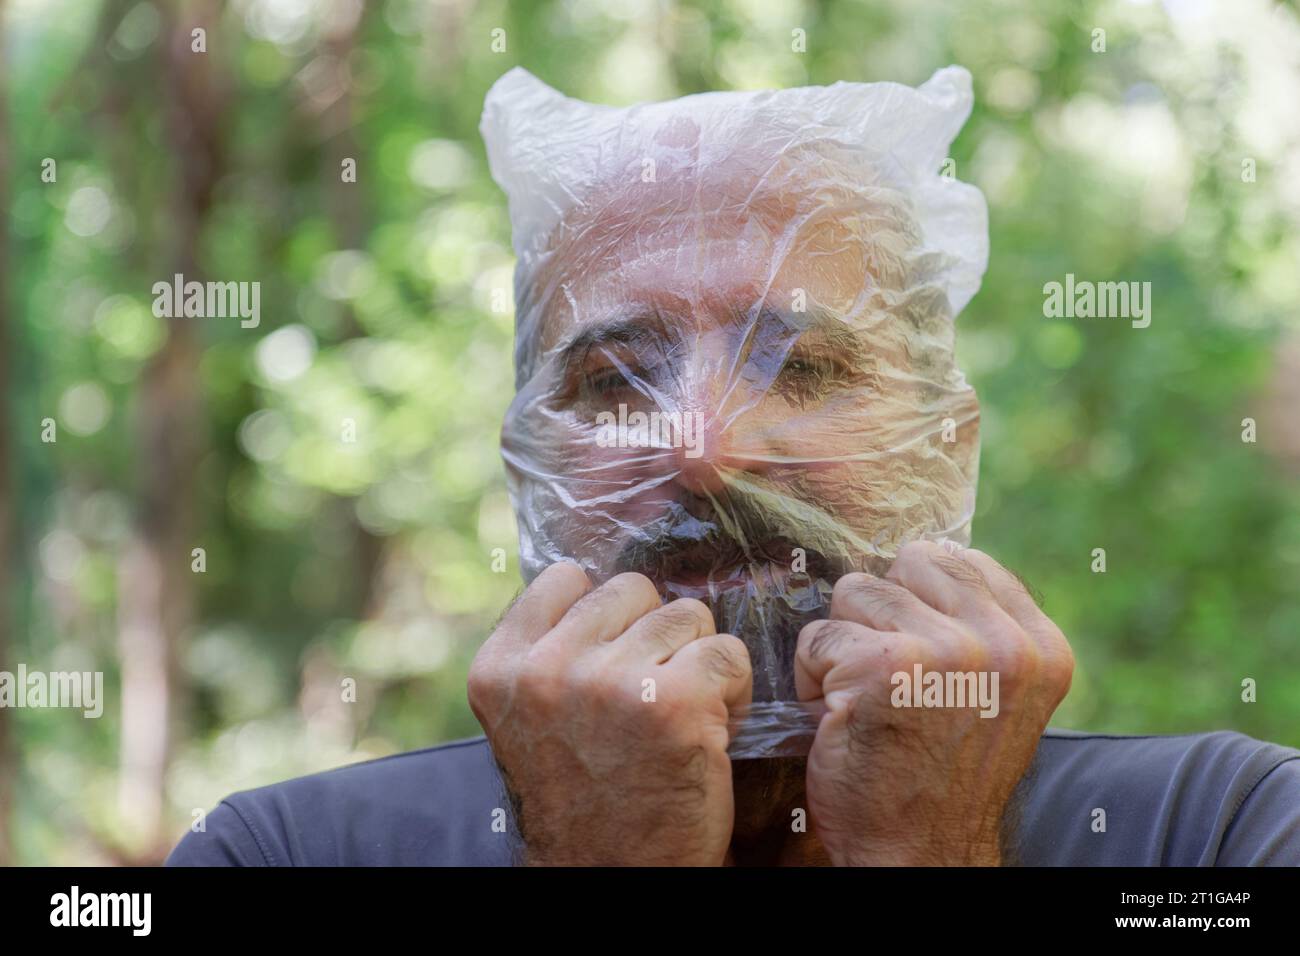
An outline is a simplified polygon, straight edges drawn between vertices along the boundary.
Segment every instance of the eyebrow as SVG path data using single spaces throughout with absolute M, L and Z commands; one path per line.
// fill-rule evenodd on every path
M 585 327 L 577 331 L 558 350 L 558 366 L 563 372 L 582 360 L 593 347 L 606 344 L 619 344 L 634 345 L 641 342 L 661 341 L 667 338 L 667 330 L 661 318 L 656 313 L 621 317 Z
M 860 331 L 854 329 L 835 314 L 819 309 L 796 315 L 780 310 L 769 310 L 789 327 L 800 332 L 796 344 L 810 339 L 819 340 L 839 353 L 860 364 L 866 362 L 870 353 Z
M 661 343 L 671 337 L 670 327 L 657 312 L 620 317 L 586 326 L 573 334 L 558 350 L 557 365 L 563 372 L 583 360 L 591 348 L 605 344 L 635 345 L 646 342 Z M 853 361 L 865 362 L 868 353 L 860 334 L 835 315 L 821 310 L 804 313 L 791 313 L 786 310 L 764 307 L 754 321 L 775 320 L 798 334 L 797 343 L 813 337 Z

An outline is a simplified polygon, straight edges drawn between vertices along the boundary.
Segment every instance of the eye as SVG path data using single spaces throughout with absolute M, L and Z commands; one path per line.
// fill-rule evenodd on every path
M 585 374 L 583 384 L 586 391 L 598 395 L 606 395 L 631 386 L 629 382 L 621 369 L 617 366 L 609 365 L 600 367 Z M 632 375 L 637 376 L 640 370 L 632 369 Z
M 782 367 L 773 389 L 783 395 L 790 401 L 802 407 L 809 403 L 828 398 L 833 391 L 853 382 L 854 376 L 851 369 L 827 354 L 792 353 Z
M 796 376 L 808 378 L 814 378 L 826 372 L 824 367 L 815 361 L 798 357 L 792 357 L 787 360 L 782 369 L 782 376 Z
M 649 366 L 633 354 L 613 355 L 606 353 L 590 355 L 579 372 L 577 387 L 578 396 L 590 403 L 638 402 L 647 384 L 654 383 L 663 370 L 658 366 Z
M 779 383 L 816 391 L 823 390 L 837 379 L 840 370 L 834 362 L 822 357 L 794 354 L 789 357 L 783 365 L 779 375 Z

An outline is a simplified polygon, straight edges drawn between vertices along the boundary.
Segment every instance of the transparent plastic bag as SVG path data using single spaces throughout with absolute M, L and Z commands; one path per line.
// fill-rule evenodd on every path
M 847 83 L 770 92 L 704 94 L 619 109 L 565 97 L 520 68 L 503 75 L 487 95 L 481 125 L 492 173 L 508 197 L 516 266 L 516 395 L 503 425 L 502 442 L 526 582 L 559 559 L 577 561 L 597 584 L 625 570 L 646 573 L 666 599 L 696 597 L 710 606 L 719 629 L 745 641 L 754 670 L 754 705 L 733 722 L 733 759 L 806 753 L 823 706 L 797 701 L 794 646 L 802 625 L 828 615 L 833 583 L 850 570 L 884 573 L 900 545 L 917 537 L 968 542 L 978 464 L 978 403 L 953 358 L 953 319 L 977 290 L 987 259 L 987 212 L 980 190 L 942 173 L 949 146 L 971 111 L 971 82 L 966 70 L 948 66 L 917 89 L 890 83 Z

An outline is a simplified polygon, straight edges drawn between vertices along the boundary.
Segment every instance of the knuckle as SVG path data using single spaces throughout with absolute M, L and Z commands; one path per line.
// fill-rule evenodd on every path
M 680 598 L 670 603 L 667 607 L 683 615 L 684 619 L 683 623 L 688 623 L 694 626 L 706 626 L 711 631 L 714 626 L 714 621 L 712 613 L 704 602 L 693 598 Z
M 923 540 L 915 540 L 906 543 L 899 548 L 884 580 L 890 582 L 899 582 L 904 584 L 918 580 L 924 573 L 923 569 L 934 561 L 938 546 L 931 542 Z
M 687 598 L 674 601 L 653 613 L 648 620 L 653 619 L 656 625 L 666 631 L 683 629 L 698 631 L 706 618 L 711 621 L 711 616 L 703 603 L 697 600 Z
M 864 573 L 857 572 L 841 577 L 834 587 L 833 595 L 868 607 L 883 610 L 893 610 L 902 604 L 910 593 L 905 587 L 894 582 L 875 577 Z
M 862 572 L 853 572 L 840 577 L 834 586 L 833 593 L 838 592 L 847 596 L 874 593 L 883 582 L 875 576 Z
M 1026 598 L 1040 608 L 1043 604 L 1043 597 L 1021 574 L 1003 565 L 987 553 L 969 548 L 966 554 L 976 559 L 973 563 L 983 571 L 987 581 L 991 573 L 999 585 L 1023 599 Z
M 935 662 L 939 669 L 963 670 L 987 668 L 995 659 L 989 644 L 978 635 L 964 627 L 956 626 L 947 630 L 940 639 L 935 654 Z
M 1050 652 L 1046 655 L 1045 666 L 1048 678 L 1051 683 L 1062 690 L 1062 697 L 1072 684 L 1072 678 L 1076 663 L 1074 654 L 1068 642 L 1062 637 L 1057 641 L 1052 643 Z
M 516 681 L 516 691 L 523 700 L 546 709 L 558 707 L 565 699 L 578 681 L 563 672 L 535 658 L 530 658 L 522 669 Z
M 823 619 L 812 621 L 801 628 L 796 640 L 796 655 L 810 656 L 813 642 L 819 632 L 828 626 L 830 621 Z
M 972 563 L 977 562 L 998 570 L 1010 576 L 1010 572 L 996 560 L 981 550 L 973 548 L 967 548 L 962 552 L 962 556 L 972 561 Z
M 622 594 L 626 594 L 629 598 L 647 603 L 659 601 L 659 593 L 652 581 L 646 575 L 636 572 L 623 572 L 610 579 L 604 587 L 610 590 Z
M 827 658 L 852 640 L 855 628 L 850 623 L 836 620 L 823 620 L 809 625 L 801 632 L 798 643 L 798 649 L 804 653 L 808 660 L 821 660 Z
M 864 603 L 868 612 L 874 615 L 878 615 L 887 621 L 897 618 L 908 609 L 910 593 L 900 587 L 896 589 L 882 589 L 865 598 Z
M 652 644 L 668 647 L 672 644 L 671 638 L 673 634 L 688 623 L 680 614 L 665 609 L 643 617 L 637 625 L 635 633 L 638 637 Z
M 992 592 L 983 574 L 975 565 L 959 556 L 944 552 L 939 552 L 933 556 L 933 563 L 947 576 L 960 584 L 979 591 L 992 598 Z
M 616 707 L 629 697 L 628 681 L 629 675 L 626 669 L 609 666 L 603 662 L 599 664 L 592 662 L 587 665 L 576 668 L 566 682 L 568 692 L 602 709 Z
M 1036 675 L 1040 673 L 1042 661 L 1040 651 L 1035 641 L 1019 627 L 1013 627 L 1002 634 L 991 652 L 989 666 L 1000 673 L 1009 681 L 1017 681 L 1028 675 Z
M 715 674 L 728 680 L 741 679 L 749 673 L 750 667 L 747 650 L 739 640 L 735 638 L 735 644 L 719 641 L 710 641 L 701 653 L 703 665 Z
M 720 645 L 737 662 L 748 672 L 752 666 L 748 647 L 740 638 L 730 634 L 719 634 L 711 639 Z
M 471 666 L 467 680 L 467 694 L 470 705 L 476 710 L 491 710 L 502 697 L 506 684 L 505 675 L 497 668 L 476 661 Z
M 577 563 L 570 561 L 561 561 L 548 566 L 533 582 L 529 589 L 536 586 L 545 579 L 547 584 L 555 583 L 558 579 L 565 578 L 571 579 L 584 590 L 590 589 L 591 583 L 590 578 L 586 573 Z

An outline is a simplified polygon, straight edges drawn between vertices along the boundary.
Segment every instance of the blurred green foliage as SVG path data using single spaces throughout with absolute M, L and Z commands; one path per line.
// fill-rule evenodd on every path
M 140 831 L 119 781 L 118 651 L 124 552 L 142 521 L 141 376 L 170 333 L 150 311 L 152 283 L 171 278 L 178 229 L 193 228 L 201 277 L 262 282 L 261 326 L 197 319 L 198 464 L 190 506 L 207 562 L 177 654 L 175 733 L 165 785 L 166 842 L 227 793 L 342 763 L 478 733 L 463 692 L 468 661 L 518 587 L 516 542 L 497 449 L 499 421 L 512 395 L 511 314 L 492 310 L 492 291 L 510 289 L 512 258 L 504 199 L 489 178 L 476 126 L 485 90 L 505 70 L 521 64 L 569 95 L 618 104 L 706 90 L 885 80 L 917 84 L 951 61 L 975 75 L 976 111 L 954 148 L 957 175 L 986 190 L 993 252 L 984 288 L 959 319 L 960 357 L 983 402 L 983 455 L 974 543 L 1028 577 L 1075 647 L 1080 667 L 1056 725 L 1135 734 L 1231 729 L 1300 746 L 1300 494 L 1296 483 L 1297 407 L 1275 398 L 1281 348 L 1298 333 L 1300 28 L 1289 5 L 976 0 L 968 3 L 759 0 L 328 3 L 246 0 L 228 3 L 8 2 L 2 55 L 12 144 L 10 301 L 16 324 L 9 440 L 17 446 L 22 538 L 13 655 L 33 668 L 104 669 L 109 691 L 105 718 L 88 722 L 63 711 L 19 711 L 18 861 L 27 863 L 159 858 L 158 837 Z M 1139 331 L 1123 320 L 1044 319 L 1042 286 L 1065 277 L 1152 282 L 1154 321 Z M 169 54 L 193 23 L 208 23 L 206 54 L 212 112 L 179 124 Z M 179 223 L 194 129 L 209 129 L 218 169 L 200 220 Z M 1260 420 L 1260 444 L 1240 440 L 1244 417 Z M 341 678 L 357 680 L 357 704 L 339 703 Z M 58 443 L 41 443 L 40 421 L 58 420 Z M 1244 677 L 1259 681 L 1258 703 L 1241 702 Z M 43 158 L 57 159 L 57 182 L 40 181 Z M 1107 573 L 1092 573 L 1092 549 L 1106 548 Z M 341 182 L 341 160 L 356 159 L 356 183 Z M 507 551 L 507 573 L 492 573 L 492 549 Z M 806 30 L 806 53 L 791 50 L 793 29 Z M 1257 180 L 1242 182 L 1245 157 L 1256 160 Z M 505 29 L 505 52 L 492 52 L 493 29 Z M 1093 52 L 1095 28 L 1106 29 L 1106 52 Z M 356 442 L 339 440 L 343 421 L 355 423 Z

